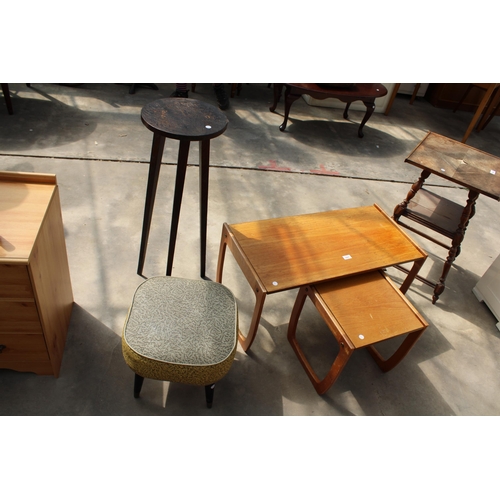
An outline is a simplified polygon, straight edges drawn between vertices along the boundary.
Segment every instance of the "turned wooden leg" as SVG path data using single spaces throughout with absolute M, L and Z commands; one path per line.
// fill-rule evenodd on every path
M 419 178 L 411 187 L 409 191 L 405 200 L 401 203 L 396 206 L 394 210 L 393 217 L 395 221 L 398 221 L 401 216 L 405 211 L 408 205 L 411 200 L 422 187 L 425 181 L 430 175 L 430 171 L 423 170 Z
M 479 192 L 473 191 L 471 190 L 465 207 L 462 214 L 459 226 L 452 240 L 451 247 L 444 265 L 442 274 L 438 282 L 435 287 L 432 302 L 434 305 L 445 288 L 445 281 L 452 264 L 460 252 L 460 246 L 464 238 L 466 229 L 470 220 L 475 212 L 474 204 L 479 196 Z

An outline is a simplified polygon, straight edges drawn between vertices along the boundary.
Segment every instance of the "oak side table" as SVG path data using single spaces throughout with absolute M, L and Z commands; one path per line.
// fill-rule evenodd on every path
M 466 229 L 475 212 L 475 203 L 481 193 L 500 202 L 500 158 L 471 147 L 465 144 L 430 131 L 405 161 L 423 170 L 420 177 L 412 186 L 405 200 L 395 207 L 393 217 L 398 224 L 449 250 L 440 279 L 435 283 L 421 276 L 415 277 L 435 289 L 432 299 L 434 305 L 445 288 L 445 282 L 452 264 L 460 252 Z M 426 180 L 432 173 L 468 189 L 468 197 L 464 207 L 422 187 Z M 402 217 L 451 240 L 451 244 L 446 244 L 411 224 L 401 221 Z
M 8 172 L 0 172 L 0 368 L 58 377 L 73 304 L 73 297 L 64 236 L 59 194 L 55 175 Z

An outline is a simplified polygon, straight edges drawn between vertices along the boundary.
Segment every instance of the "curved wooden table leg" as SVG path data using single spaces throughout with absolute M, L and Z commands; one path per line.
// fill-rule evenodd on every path
M 383 358 L 373 345 L 367 346 L 367 349 L 383 372 L 386 372 L 392 369 L 405 357 L 424 331 L 425 328 L 408 334 L 403 342 L 393 355 L 386 359 Z
M 284 119 L 283 123 L 279 126 L 280 131 L 284 132 L 286 128 L 287 123 L 290 109 L 292 104 L 300 97 L 300 95 L 294 94 L 291 93 L 291 89 L 287 88 L 285 92 L 285 112 Z
M 283 84 L 276 84 L 276 82 L 273 86 L 274 101 L 271 107 L 269 108 L 271 112 L 274 112 L 280 99 L 282 94 Z
M 374 102 L 363 101 L 367 109 L 363 119 L 358 130 L 358 137 L 362 138 L 364 135 L 362 131 L 364 126 L 374 112 L 375 106 Z
M 251 322 L 247 336 L 245 337 L 239 328 L 238 332 L 238 339 L 244 351 L 247 351 L 251 347 L 258 329 L 263 308 L 267 293 L 258 283 L 254 283 L 253 290 L 256 296 L 256 302 Z M 242 268 L 243 264 L 242 258 L 233 248 L 236 243 L 232 240 L 227 227 L 224 223 L 223 227 L 220 245 L 216 275 L 216 282 L 222 283 L 223 271 L 224 264 L 227 247 L 229 245 L 237 262 L 241 265 L 240 266 L 245 275 L 245 270 Z
M 305 286 L 300 288 L 296 301 L 293 308 L 289 324 L 287 336 L 288 340 L 292 347 L 311 382 L 318 394 L 324 394 L 333 384 L 337 379 L 354 351 L 344 342 L 339 342 L 339 351 L 327 375 L 321 381 L 317 376 L 298 343 L 296 339 L 296 331 L 298 320 L 306 299 L 309 295 L 310 288 Z
M 248 333 L 246 337 L 241 333 L 241 330 L 238 331 L 238 336 L 240 344 L 245 352 L 246 351 L 249 350 L 255 338 L 258 328 L 264 304 L 267 294 L 264 290 L 256 289 L 254 292 L 256 296 L 256 302 L 251 322 Z
M 344 119 L 348 119 L 348 113 L 350 106 L 351 103 L 347 103 L 343 113 L 343 117 Z

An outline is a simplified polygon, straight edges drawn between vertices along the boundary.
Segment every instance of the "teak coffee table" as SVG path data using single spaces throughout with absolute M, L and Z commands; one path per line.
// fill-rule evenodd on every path
M 346 104 L 343 115 L 344 119 L 348 119 L 348 111 L 351 103 L 358 100 L 362 101 L 366 108 L 366 112 L 358 130 L 358 135 L 361 139 L 364 135 L 362 131 L 364 126 L 373 113 L 375 108 L 375 99 L 386 95 L 387 91 L 386 87 L 379 83 L 371 83 L 353 84 L 352 86 L 326 87 L 311 83 L 292 83 L 278 84 L 274 83 L 274 101 L 269 111 L 274 112 L 282 93 L 283 85 L 285 88 L 285 114 L 283 123 L 279 127 L 280 131 L 285 131 L 291 106 L 297 99 L 303 95 L 308 95 L 313 98 L 321 100 L 329 98 L 334 98 L 338 99 Z
M 402 226 L 449 250 L 440 279 L 436 283 L 420 276 L 416 278 L 434 288 L 432 303 L 436 302 L 445 289 L 445 281 L 453 262 L 459 254 L 468 224 L 475 212 L 475 204 L 480 194 L 500 201 L 500 158 L 471 147 L 465 144 L 430 131 L 405 161 L 423 170 L 420 177 L 412 186 L 405 200 L 394 208 L 394 219 Z M 424 182 L 432 174 L 436 175 L 464 187 L 469 190 L 468 198 L 465 207 L 423 188 Z M 447 245 L 410 225 L 401 221 L 402 217 L 442 235 L 451 240 L 451 244 Z
M 256 303 L 247 337 L 239 333 L 240 343 L 245 351 L 249 349 L 255 337 L 267 294 L 275 293 L 305 285 L 319 283 L 410 262 L 414 262 L 399 290 L 405 293 L 427 257 L 426 253 L 414 243 L 406 233 L 377 205 L 234 224 L 223 224 L 216 278 L 217 282 L 221 283 L 226 247 L 229 248 L 256 296 Z

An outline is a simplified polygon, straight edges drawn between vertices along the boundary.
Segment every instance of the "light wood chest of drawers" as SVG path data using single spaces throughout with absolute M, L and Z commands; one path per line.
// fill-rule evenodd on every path
M 62 359 L 73 303 L 73 299 L 61 213 L 59 193 L 55 175 L 8 172 L 0 172 L 0 368 L 32 372 L 42 375 L 58 376 Z

